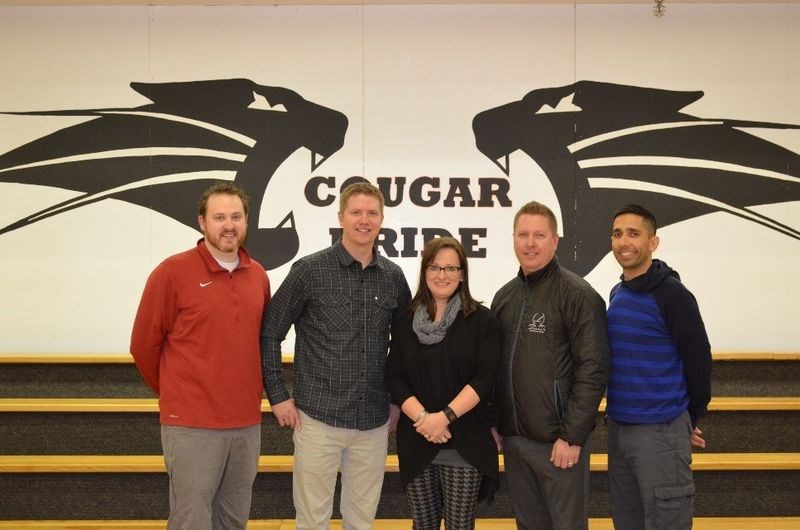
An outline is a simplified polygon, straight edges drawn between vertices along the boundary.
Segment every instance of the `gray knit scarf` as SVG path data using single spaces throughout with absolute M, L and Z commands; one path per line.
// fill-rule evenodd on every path
M 439 343 L 443 340 L 449 327 L 455 319 L 461 307 L 461 299 L 460 294 L 456 294 L 448 302 L 441 319 L 436 322 L 432 322 L 425 305 L 418 306 L 415 311 L 413 316 L 412 327 L 418 338 L 421 343 L 426 345 Z

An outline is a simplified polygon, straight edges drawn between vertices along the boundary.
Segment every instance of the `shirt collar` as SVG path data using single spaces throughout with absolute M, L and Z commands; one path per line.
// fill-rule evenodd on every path
M 522 281 L 528 285 L 532 285 L 542 280 L 559 267 L 559 263 L 557 258 L 553 257 L 549 263 L 542 268 L 526 275 L 520 266 L 518 273 L 518 276 Z
M 347 267 L 356 262 L 355 258 L 350 255 L 343 245 L 340 237 L 333 246 L 334 253 L 342 266 Z M 380 257 L 376 247 L 373 247 L 373 256 L 371 261 L 367 267 L 376 266 L 384 270 L 384 265 L 383 260 L 379 259 Z
M 197 242 L 197 248 L 202 260 L 210 271 L 217 272 L 222 271 L 227 272 L 227 270 L 221 267 L 205 245 L 205 238 L 200 238 Z M 250 267 L 250 256 L 244 248 L 240 246 L 238 250 L 239 266 L 238 264 L 237 269 L 242 268 Z

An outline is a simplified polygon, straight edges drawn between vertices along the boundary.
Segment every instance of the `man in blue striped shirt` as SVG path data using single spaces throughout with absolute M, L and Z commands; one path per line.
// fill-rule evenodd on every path
M 665 263 L 651 256 L 658 246 L 657 225 L 653 214 L 639 205 L 625 205 L 615 213 L 611 238 L 611 249 L 623 271 L 620 283 L 612 289 L 608 311 L 608 333 L 611 350 L 611 372 L 607 392 L 607 408 L 609 435 L 609 475 L 613 523 L 616 530 L 679 530 L 691 528 L 694 486 L 691 468 L 691 446 L 706 446 L 696 423 L 705 412 L 710 399 L 712 361 L 709 342 L 696 300 L 690 291 L 681 283 L 679 275 Z

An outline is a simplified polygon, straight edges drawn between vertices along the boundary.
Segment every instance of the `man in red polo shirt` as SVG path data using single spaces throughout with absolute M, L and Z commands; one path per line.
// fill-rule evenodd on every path
M 244 192 L 233 184 L 224 182 L 210 187 L 200 199 L 198 221 L 204 236 L 196 247 L 168 258 L 153 271 L 146 284 L 133 327 L 130 351 L 143 378 L 159 397 L 162 444 L 166 466 L 170 479 L 170 503 L 169 530 L 244 529 L 249 516 L 253 482 L 256 476 L 260 449 L 262 383 L 260 366 L 259 333 L 262 316 L 270 298 L 269 280 L 263 267 L 249 256 L 242 246 L 247 230 L 248 201 Z

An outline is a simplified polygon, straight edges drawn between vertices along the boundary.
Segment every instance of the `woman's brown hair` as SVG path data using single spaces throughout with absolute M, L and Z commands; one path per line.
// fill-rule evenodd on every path
M 465 317 L 475 311 L 480 303 L 473 298 L 469 289 L 469 279 L 467 258 L 462 244 L 457 240 L 451 237 L 438 237 L 428 241 L 423 250 L 417 291 L 410 304 L 410 311 L 414 312 L 420 306 L 425 306 L 432 321 L 436 316 L 436 305 L 426 280 L 427 268 L 433 261 L 440 250 L 447 248 L 454 250 L 458 256 L 461 269 L 461 281 L 458 288 L 453 295 L 460 295 L 462 310 Z

